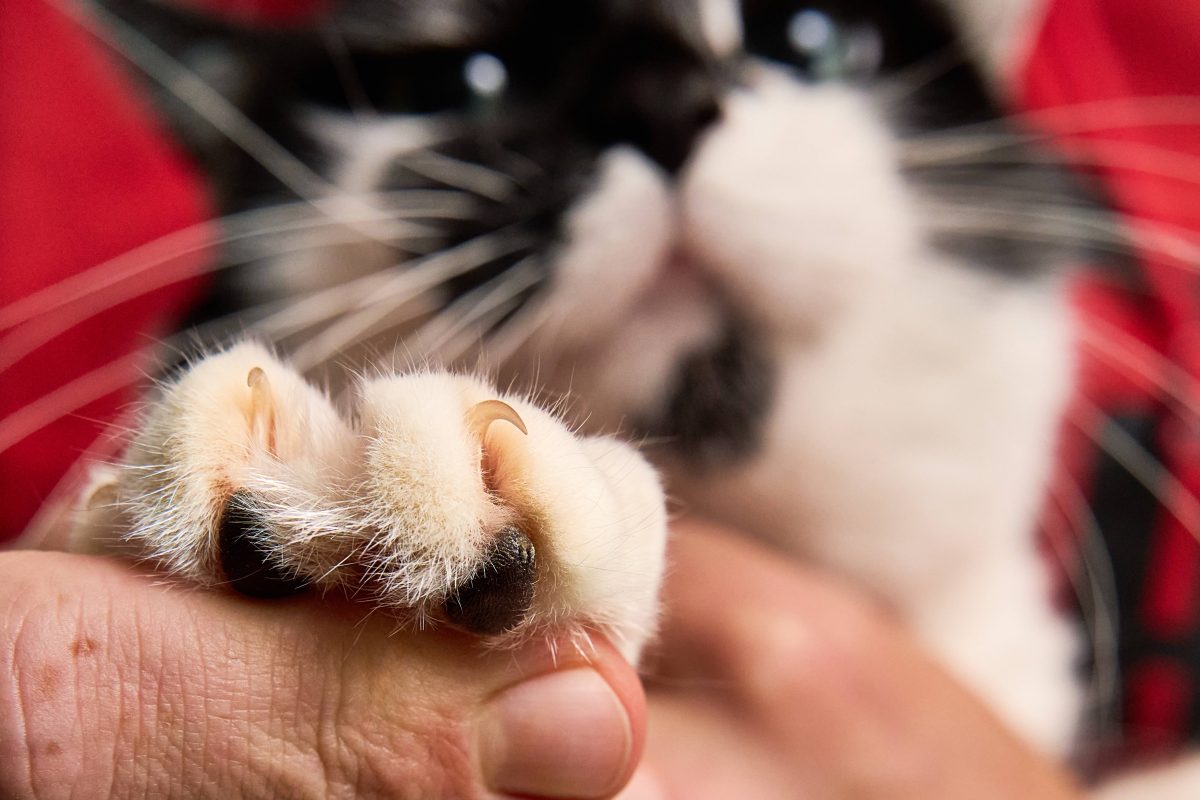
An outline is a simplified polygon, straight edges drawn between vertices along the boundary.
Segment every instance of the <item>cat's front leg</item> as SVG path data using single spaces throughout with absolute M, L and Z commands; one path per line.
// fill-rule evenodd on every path
M 350 498 L 356 478 L 357 437 L 324 393 L 314 388 L 262 346 L 247 342 L 195 362 L 148 400 L 120 464 L 100 469 L 86 493 L 71 549 L 98 551 L 115 549 L 133 552 L 171 573 L 205 585 L 231 583 L 242 592 L 259 595 L 288 593 L 304 582 L 338 580 L 332 543 L 353 524 Z
M 629 659 L 635 659 L 656 621 L 666 528 L 663 498 L 657 477 L 636 451 L 610 438 L 579 438 L 551 414 L 521 397 L 503 397 L 481 380 L 435 371 L 361 381 L 350 413 L 342 416 L 327 398 L 260 346 L 244 344 L 198 362 L 151 403 L 122 463 L 104 472 L 89 491 L 76 544 L 91 549 L 106 539 L 148 558 L 168 571 L 203 584 L 231 583 L 246 594 L 280 594 L 310 586 L 344 588 L 417 624 L 444 622 L 504 643 L 556 625 L 585 636 L 588 627 L 603 629 Z
M 438 371 L 370 380 L 360 387 L 359 418 L 365 445 L 359 503 L 370 536 L 362 545 L 369 575 L 384 602 L 420 609 L 469 630 L 503 639 L 549 626 L 588 624 L 603 629 L 632 661 L 655 627 L 666 536 L 665 506 L 657 475 L 634 449 L 612 438 L 577 436 L 552 414 L 523 397 L 501 395 L 481 380 Z

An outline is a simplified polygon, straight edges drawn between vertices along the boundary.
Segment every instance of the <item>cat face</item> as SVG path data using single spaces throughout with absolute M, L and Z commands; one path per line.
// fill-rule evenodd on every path
M 349 313 L 297 342 L 296 355 L 315 364 L 364 346 L 376 357 L 405 332 L 401 353 L 454 361 L 479 350 L 490 367 L 513 376 L 537 373 L 541 384 L 584 397 L 590 423 L 663 439 L 674 453 L 703 464 L 735 463 L 756 451 L 777 392 L 778 363 L 817 351 L 841 326 L 921 287 L 916 270 L 980 270 L 999 283 L 1024 282 L 1032 290 L 1070 255 L 1053 241 L 1013 236 L 1012 215 L 1059 203 L 1075 191 L 1054 162 L 1032 157 L 1001 114 L 972 42 L 945 4 L 929 2 L 779 1 L 442 3 L 357 0 L 342 5 L 318 33 L 221 35 L 200 24 L 174 43 L 179 59 L 244 108 L 254 123 L 304 157 L 306 173 L 237 155 L 224 140 L 184 123 L 180 128 L 215 177 L 228 209 L 257 205 L 286 192 L 340 204 L 332 214 L 344 235 L 333 246 L 319 241 L 235 275 L 257 300 L 350 297 Z M 1002 139 L 1004 158 L 973 159 L 971 133 Z

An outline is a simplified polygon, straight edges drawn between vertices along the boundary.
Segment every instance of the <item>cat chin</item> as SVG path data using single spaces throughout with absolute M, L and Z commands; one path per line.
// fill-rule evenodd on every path
M 760 64 L 752 68 L 747 87 L 730 93 L 723 105 L 723 118 L 701 141 L 683 178 L 680 194 L 683 239 L 745 316 L 778 338 L 806 338 L 835 323 L 836 317 L 880 292 L 889 292 L 917 251 L 920 236 L 912 202 L 898 176 L 894 139 L 863 93 L 846 87 L 801 85 L 781 70 Z
M 719 343 L 736 327 L 752 362 L 766 361 L 777 349 L 809 344 L 845 317 L 896 291 L 919 254 L 920 225 L 894 160 L 894 139 L 864 93 L 849 88 L 803 86 L 781 70 L 756 63 L 745 85 L 723 98 L 721 119 L 706 133 L 676 181 L 632 147 L 614 147 L 600 159 L 591 190 L 566 216 L 543 335 L 533 340 L 542 380 L 586 397 L 592 422 L 601 425 L 656 420 L 670 407 L 686 363 L 720 351 Z

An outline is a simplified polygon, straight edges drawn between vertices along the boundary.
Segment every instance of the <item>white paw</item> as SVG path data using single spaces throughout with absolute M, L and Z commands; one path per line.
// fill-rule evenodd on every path
M 267 595 L 293 591 L 301 586 L 344 587 L 413 620 L 446 622 L 504 643 L 554 625 L 582 633 L 590 626 L 603 630 L 633 660 L 654 628 L 666 533 L 663 498 L 657 476 L 635 450 L 613 438 L 578 438 L 553 416 L 524 398 L 501 396 L 481 380 L 440 371 L 365 380 L 356 387 L 351 411 L 343 417 L 331 401 L 259 345 L 243 344 L 198 362 L 152 402 L 121 464 L 92 488 L 77 543 L 120 529 L 121 539 L 171 572 L 205 584 L 230 582 L 245 593 Z

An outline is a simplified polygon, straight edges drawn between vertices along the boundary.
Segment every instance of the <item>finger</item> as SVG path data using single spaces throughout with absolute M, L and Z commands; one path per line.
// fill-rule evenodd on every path
M 685 519 L 675 524 L 672 533 L 672 563 L 665 582 L 663 632 L 652 656 L 650 675 L 671 679 L 721 681 L 736 680 L 758 665 L 757 655 L 765 646 L 785 649 L 780 658 L 800 657 L 805 653 L 791 651 L 815 643 L 826 649 L 832 641 L 852 644 L 863 637 L 864 628 L 873 630 L 884 623 L 885 613 L 839 580 L 771 550 L 735 532 L 698 520 Z
M 1075 797 L 1071 784 L 1057 767 L 1038 758 L 998 722 L 994 715 L 929 657 L 902 624 L 852 587 L 727 531 L 690 522 L 674 532 L 675 562 L 667 583 L 663 690 L 651 694 L 655 726 L 648 757 L 673 783 L 689 780 L 679 743 L 714 751 L 697 757 L 717 772 L 737 777 L 737 764 L 719 758 L 720 740 L 711 734 L 741 729 L 738 741 L 756 741 L 755 751 L 772 754 L 790 770 L 791 785 L 808 787 L 813 796 L 900 797 Z M 769 768 L 752 770 L 773 786 Z M 673 749 L 663 747 L 662 736 L 674 737 Z
M 383 614 L 367 615 L 362 606 L 308 598 L 267 604 L 158 582 L 111 560 L 49 553 L 0 554 L 0 627 L 5 643 L 0 659 L 0 797 L 49 796 L 65 787 L 115 787 L 110 793 L 153 794 L 155 786 L 183 786 L 189 796 L 440 796 L 473 797 L 510 792 L 553 797 L 605 797 L 627 780 L 643 746 L 644 702 L 636 676 L 606 642 L 585 656 L 563 646 L 556 660 L 543 642 L 512 652 L 488 652 L 474 638 L 451 632 L 397 633 Z

